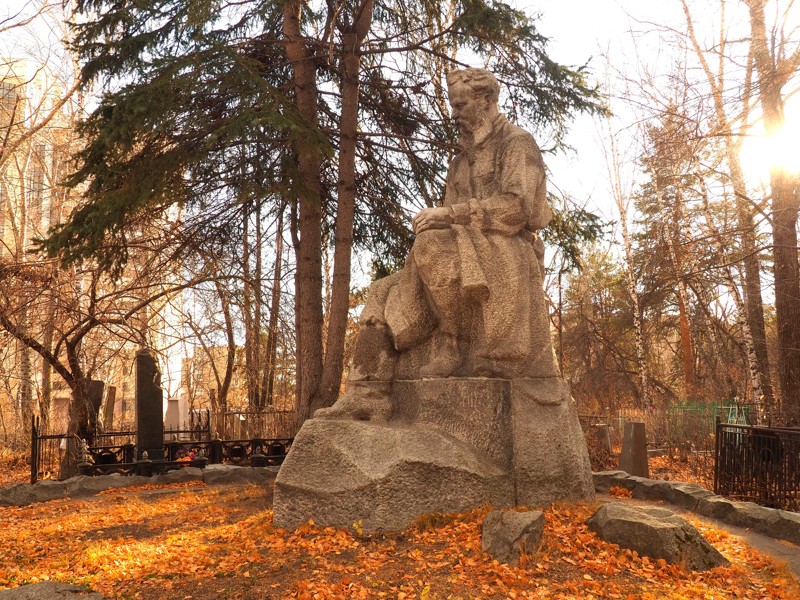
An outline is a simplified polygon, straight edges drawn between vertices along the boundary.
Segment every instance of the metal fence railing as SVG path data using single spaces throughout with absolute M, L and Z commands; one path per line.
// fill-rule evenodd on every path
M 770 507 L 793 511 L 800 511 L 800 429 L 785 429 L 718 423 L 716 429 L 714 488 L 715 493 L 734 499 L 749 501 Z
M 212 463 L 221 462 L 232 464 L 248 463 L 253 454 L 260 452 L 268 457 L 267 464 L 279 464 L 289 448 L 297 430 L 295 411 L 229 412 L 215 414 L 205 410 L 191 412 L 188 421 L 180 428 L 164 428 L 165 455 L 175 460 L 176 449 L 202 450 Z M 50 434 L 44 431 L 38 418 L 32 420 L 31 439 L 30 483 L 34 483 L 38 480 L 61 477 L 64 457 L 66 453 L 70 436 L 64 433 Z M 132 461 L 136 439 L 136 430 L 97 432 L 87 443 L 87 451 L 94 464 L 99 466 L 126 465 Z M 77 438 L 75 444 L 83 444 Z M 120 467 L 119 472 L 128 472 Z

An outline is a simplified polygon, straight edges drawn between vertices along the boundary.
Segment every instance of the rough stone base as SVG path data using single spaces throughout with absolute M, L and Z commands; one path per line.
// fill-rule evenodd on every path
M 308 420 L 302 427 L 276 479 L 274 502 L 275 525 L 291 529 L 311 519 L 322 525 L 348 527 L 358 520 L 365 531 L 404 529 L 418 515 L 433 512 L 457 512 L 480 506 L 543 506 L 560 500 L 592 500 L 594 496 L 590 465 L 575 406 L 564 382 L 556 378 L 513 380 L 476 378 L 452 378 L 394 382 L 391 393 L 392 414 L 387 422 L 327 417 Z
M 276 480 L 273 508 L 275 526 L 292 529 L 311 519 L 325 526 L 348 527 L 359 520 L 364 530 L 401 530 L 420 514 L 434 512 L 459 512 L 480 505 L 509 506 L 513 504 L 513 483 L 505 472 L 462 442 L 426 427 L 409 428 L 358 421 L 312 419 L 306 422 L 297 436 Z
M 512 394 L 513 454 L 514 458 L 513 471 L 516 493 L 516 505 L 521 506 L 536 507 L 545 506 L 556 501 L 578 501 L 593 500 L 595 496 L 590 462 L 578 416 L 575 402 L 568 394 L 561 404 L 545 403 L 538 400 L 543 394 L 531 394 L 532 385 L 528 379 L 527 394 L 518 394 L 515 389 Z M 551 384 L 543 384 L 540 389 L 547 390 Z

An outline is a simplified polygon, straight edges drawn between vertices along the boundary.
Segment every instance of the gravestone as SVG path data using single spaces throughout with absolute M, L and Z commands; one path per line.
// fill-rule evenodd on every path
M 88 397 L 91 408 L 89 415 L 89 431 L 96 431 L 97 425 L 97 420 L 101 407 L 104 389 L 105 385 L 103 381 L 99 380 L 90 380 L 88 384 Z
M 606 456 L 610 456 L 612 452 L 612 448 L 609 425 L 605 423 L 598 423 L 593 426 L 593 434 L 599 448 Z
M 626 422 L 624 426 L 621 453 L 619 463 L 619 469 L 632 475 L 647 478 L 649 477 L 647 448 L 645 424 L 636 422 Z
M 179 402 L 178 398 L 169 398 L 167 402 L 167 410 L 164 418 L 166 430 L 175 430 L 180 429 L 181 423 L 179 406 Z
M 488 504 L 495 507 L 542 506 L 561 500 L 587 500 L 595 498 L 589 459 L 574 400 L 555 363 L 544 285 L 544 245 L 537 232 L 552 220 L 545 187 L 545 169 L 538 146 L 529 133 L 511 124 L 498 110 L 499 84 L 492 74 L 482 69 L 463 69 L 447 74 L 452 114 L 462 138 L 462 150 L 450 165 L 442 206 L 424 209 L 413 218 L 416 240 L 403 270 L 372 283 L 362 312 L 345 394 L 331 407 L 317 410 L 299 431 L 275 481 L 274 523 L 290 529 L 312 519 L 319 524 L 348 527 L 359 520 L 364 530 L 397 530 L 425 512 L 454 512 Z
M 103 413 L 103 426 L 105 431 L 110 431 L 113 429 L 116 398 L 116 386 L 109 386 L 106 395 L 106 400 Z
M 149 460 L 162 460 L 164 456 L 163 392 L 161 386 L 161 376 L 155 359 L 148 349 L 137 351 L 135 362 L 136 380 L 135 400 L 136 404 L 136 459 L 141 460 L 143 452 L 147 451 Z

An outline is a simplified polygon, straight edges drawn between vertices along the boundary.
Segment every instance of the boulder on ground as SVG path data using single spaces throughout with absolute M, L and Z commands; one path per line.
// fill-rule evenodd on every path
M 492 511 L 485 516 L 482 523 L 482 549 L 501 562 L 517 566 L 521 553 L 532 555 L 536 553 L 541 543 L 545 522 L 544 514 L 540 511 Z
M 586 523 L 603 540 L 637 552 L 641 555 L 656 559 L 663 559 L 671 564 L 683 564 L 687 570 L 702 571 L 729 564 L 727 560 L 687 521 L 666 509 L 655 507 L 633 507 L 620 504 L 608 504 L 601 507 Z
M 109 600 L 99 593 L 88 590 L 85 588 L 74 585 L 56 582 L 45 581 L 37 583 L 25 585 L 15 588 L 4 590 L 0 590 L 0 600 Z

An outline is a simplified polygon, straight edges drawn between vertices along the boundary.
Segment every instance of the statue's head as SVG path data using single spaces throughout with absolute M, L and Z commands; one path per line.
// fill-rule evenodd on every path
M 499 83 L 492 73 L 484 69 L 474 68 L 468 68 L 451 71 L 447 74 L 447 80 L 449 91 L 449 98 L 452 109 L 451 113 L 462 135 L 471 135 L 487 121 L 493 118 L 497 113 L 497 107 L 499 95 Z

